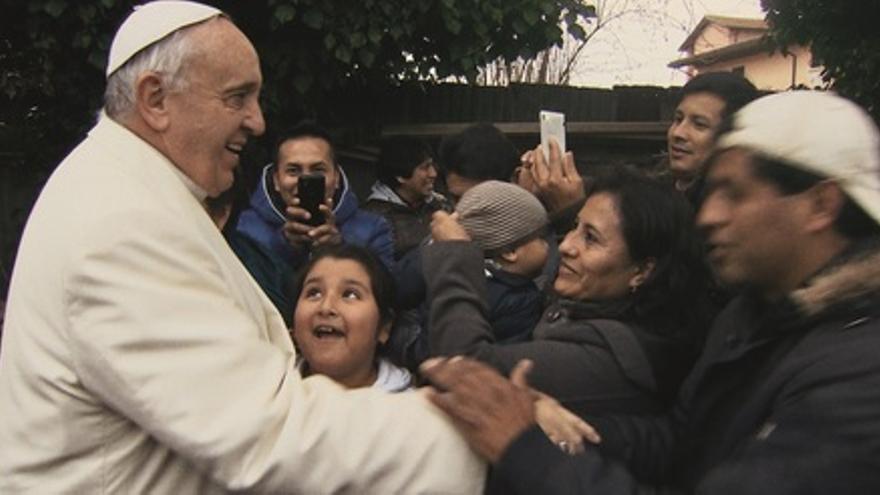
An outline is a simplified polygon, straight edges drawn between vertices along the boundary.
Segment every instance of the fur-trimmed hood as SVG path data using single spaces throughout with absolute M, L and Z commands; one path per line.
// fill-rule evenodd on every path
M 277 194 L 273 195 L 274 189 L 272 176 L 275 166 L 272 162 L 263 167 L 260 181 L 250 200 L 250 207 L 265 221 L 276 227 L 281 227 L 286 220 L 283 204 Z M 340 165 L 335 165 L 339 177 L 337 187 L 333 197 L 334 206 L 333 212 L 338 224 L 343 223 L 353 216 L 359 207 L 357 198 L 351 189 L 345 172 Z
M 368 201 L 373 200 L 382 201 L 406 208 L 413 208 L 401 198 L 398 193 L 386 184 L 380 181 L 376 181 L 372 186 Z M 446 200 L 444 196 L 434 191 L 432 191 L 430 196 L 425 200 L 425 204 L 432 205 L 436 202 L 441 205 Z
M 880 297 L 880 239 L 872 239 L 850 249 L 814 276 L 806 285 L 791 294 L 791 301 L 807 316 L 814 316 L 863 298 Z

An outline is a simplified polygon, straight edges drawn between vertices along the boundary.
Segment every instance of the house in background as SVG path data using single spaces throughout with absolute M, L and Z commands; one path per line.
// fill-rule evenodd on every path
M 768 29 L 766 22 L 759 18 L 744 18 L 707 15 L 698 24 L 678 49 L 686 56 L 668 64 L 669 67 L 682 69 L 692 77 L 702 72 L 725 71 L 738 72 L 747 78 L 761 90 L 778 91 L 800 86 L 812 88 L 824 86 L 821 76 L 822 67 L 811 55 L 809 48 L 802 46 L 789 46 L 786 55 L 775 49 L 766 36 Z

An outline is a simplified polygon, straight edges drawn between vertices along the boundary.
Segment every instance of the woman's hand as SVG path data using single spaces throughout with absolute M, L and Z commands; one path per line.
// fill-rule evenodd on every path
M 560 211 L 578 202 L 585 196 L 583 179 L 577 170 L 572 152 L 567 152 L 562 156 L 558 144 L 552 139 L 549 144 L 549 159 L 545 159 L 541 145 L 521 157 L 522 165 L 518 179 L 518 183 L 538 196 L 544 204 L 550 214 Z M 529 177 L 522 177 L 524 173 L 529 173 Z
M 450 213 L 440 210 L 433 214 L 431 225 L 432 238 L 436 241 L 470 241 L 471 239 L 469 235 L 462 225 L 458 221 L 458 213 Z
M 535 409 L 535 417 L 538 424 L 551 441 L 566 453 L 573 455 L 584 452 L 584 440 L 593 444 L 601 443 L 601 438 L 593 427 L 565 408 L 558 401 L 547 395 L 536 391 L 532 393 L 537 395 L 534 405 Z

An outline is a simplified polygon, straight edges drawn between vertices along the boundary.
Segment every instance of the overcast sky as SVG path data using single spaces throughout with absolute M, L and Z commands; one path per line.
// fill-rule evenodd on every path
M 684 84 L 685 78 L 681 72 L 665 67 L 669 62 L 682 56 L 677 50 L 688 34 L 705 14 L 715 14 L 745 17 L 764 17 L 758 0 L 608 0 L 612 2 L 630 1 L 644 4 L 648 8 L 661 6 L 665 19 L 661 20 L 654 14 L 632 14 L 614 21 L 600 30 L 585 49 L 574 72 L 572 84 L 582 86 L 603 87 L 646 84 L 665 86 Z

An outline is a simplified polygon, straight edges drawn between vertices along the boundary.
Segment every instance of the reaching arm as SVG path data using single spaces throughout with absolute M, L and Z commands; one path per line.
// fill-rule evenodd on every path
M 497 345 L 491 328 L 486 319 L 486 293 L 481 251 L 472 243 L 460 241 L 436 242 L 423 249 L 422 255 L 430 302 L 430 319 L 429 351 L 432 356 L 468 355 L 488 364 L 507 375 L 520 360 L 529 359 L 534 362 L 534 368 L 530 375 L 530 381 L 535 388 L 552 396 L 569 408 L 585 410 L 588 404 L 593 411 L 646 401 L 646 391 L 633 386 L 600 336 L 595 335 L 594 342 L 573 342 L 561 340 L 536 340 L 513 344 Z M 594 334 L 596 330 L 584 324 L 584 335 Z
M 423 374 L 438 388 L 429 397 L 453 419 L 470 443 L 495 465 L 494 478 L 490 483 L 490 492 L 528 494 L 624 494 L 641 495 L 678 493 L 673 490 L 658 489 L 641 483 L 617 461 L 604 458 L 594 446 L 587 446 L 584 453 L 573 456 L 568 455 L 554 445 L 535 424 L 530 407 L 533 398 L 524 389 L 524 379 L 513 374 L 511 382 L 486 366 L 471 359 L 434 359 L 422 366 Z
M 271 341 L 285 335 L 282 329 L 273 335 L 232 294 L 257 288 L 233 286 L 228 272 L 244 268 L 221 258 L 232 253 L 221 253 L 188 223 L 172 216 L 147 213 L 110 216 L 88 235 L 88 242 L 66 277 L 70 329 L 69 337 L 78 377 L 93 396 L 139 426 L 149 436 L 187 460 L 197 469 L 227 489 L 309 493 L 345 491 L 383 493 L 480 490 L 481 467 L 450 425 L 417 394 L 386 395 L 372 390 L 348 392 L 321 376 L 303 380 L 296 371 L 291 346 Z M 450 469 L 462 475 L 453 479 L 447 475 Z

